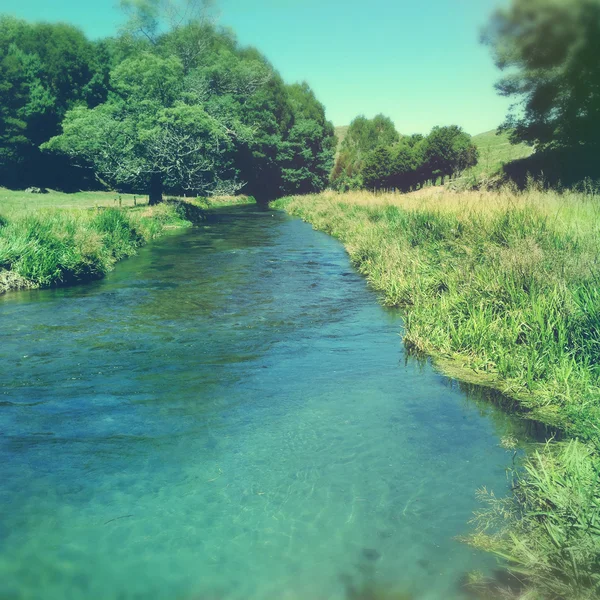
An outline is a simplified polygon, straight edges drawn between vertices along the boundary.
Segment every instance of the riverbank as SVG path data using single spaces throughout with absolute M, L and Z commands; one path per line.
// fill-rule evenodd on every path
M 597 438 L 596 424 L 600 418 L 600 369 L 596 366 L 600 350 L 600 294 L 597 290 L 600 238 L 597 199 L 578 194 L 526 193 L 447 193 L 426 191 L 403 195 L 360 192 L 287 198 L 272 204 L 342 240 L 355 266 L 381 295 L 383 304 L 402 308 L 405 314 L 405 344 L 412 350 L 431 356 L 460 378 L 493 386 L 515 399 L 537 420 L 564 428 L 585 439 Z
M 501 525 L 487 512 L 475 543 L 508 559 L 515 571 L 526 573 L 536 588 L 571 598 L 592 598 L 599 590 L 600 580 L 594 575 L 600 555 L 600 531 L 594 524 L 600 510 L 594 499 L 599 497 L 598 462 L 600 407 L 600 297 L 597 268 L 600 263 L 600 207 L 597 196 L 539 191 L 486 193 L 454 193 L 427 189 L 411 194 L 331 193 L 282 199 L 273 205 L 342 240 L 355 266 L 381 295 L 384 305 L 401 307 L 405 316 L 405 344 L 410 350 L 431 356 L 442 369 L 456 378 L 491 385 L 514 399 L 516 407 L 538 420 L 551 424 L 591 445 L 568 451 L 553 448 L 525 460 L 525 475 L 518 476 L 511 512 L 493 501 L 491 510 L 506 516 Z M 537 485 L 534 480 L 546 472 L 548 485 Z
M 43 194 L 23 198 L 17 193 L 4 190 L 0 207 L 0 294 L 13 290 L 67 285 L 101 278 L 114 267 L 116 262 L 136 253 L 138 248 L 170 229 L 188 227 L 202 219 L 204 209 L 235 203 L 235 198 L 202 200 L 172 199 L 156 206 L 148 207 L 146 201 L 131 196 L 121 197 L 112 194 L 93 192 L 72 195 L 69 205 L 68 195 L 51 193 L 60 208 L 51 208 L 51 201 Z M 246 204 L 251 200 L 241 196 L 238 203 Z

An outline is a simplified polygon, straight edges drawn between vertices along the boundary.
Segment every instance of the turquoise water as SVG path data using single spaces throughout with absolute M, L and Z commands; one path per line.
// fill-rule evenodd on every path
M 527 424 L 514 421 L 424 365 L 403 356 L 399 315 L 381 308 L 361 277 L 354 273 L 340 243 L 281 213 L 248 207 L 223 211 L 199 228 L 162 239 L 125 262 L 103 281 L 70 288 L 9 294 L 0 300 L 0 599 L 194 599 L 335 599 L 359 596 L 357 589 L 364 585 L 399 590 L 419 599 L 463 599 L 460 583 L 467 571 L 493 569 L 496 563 L 453 539 L 466 531 L 480 485 L 504 492 L 512 455 L 499 447 L 499 438 L 509 432 L 525 437 Z

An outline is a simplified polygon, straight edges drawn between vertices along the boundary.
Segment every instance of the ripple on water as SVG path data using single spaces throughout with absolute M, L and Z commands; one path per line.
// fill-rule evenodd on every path
M 448 385 L 428 367 L 404 359 L 398 333 L 402 325 L 395 314 L 380 308 L 337 242 L 288 217 L 245 208 L 227 211 L 219 222 L 161 240 L 120 265 L 107 279 L 88 286 L 11 295 L 0 299 L 0 395 L 0 598 L 39 599 L 325 599 L 366 597 L 368 589 L 400 590 L 421 599 L 462 599 L 459 583 L 468 570 L 490 570 L 495 563 L 456 541 L 476 506 L 475 491 L 482 484 L 501 492 L 506 488 L 505 470 L 513 457 L 499 447 L 499 437 L 512 428 L 521 436 L 524 428 L 492 407 L 484 411 L 457 386 Z

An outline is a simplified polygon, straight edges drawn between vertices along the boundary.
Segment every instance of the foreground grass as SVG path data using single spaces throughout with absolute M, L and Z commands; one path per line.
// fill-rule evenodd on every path
M 471 542 L 508 560 L 544 597 L 577 599 L 600 597 L 600 540 L 600 471 L 597 458 L 600 447 L 600 197 L 530 190 L 523 193 L 429 193 L 425 190 L 409 195 L 350 193 L 287 198 L 274 204 L 339 238 L 345 245 L 354 264 L 365 275 L 387 305 L 401 307 L 405 313 L 405 345 L 410 349 L 433 356 L 446 371 L 460 378 L 493 385 L 517 400 L 534 418 L 558 426 L 584 442 L 567 453 L 558 445 L 549 446 L 540 456 L 527 459 L 523 472 L 517 472 L 510 511 L 493 506 L 504 517 L 501 526 L 489 511 L 480 519 L 494 525 L 481 527 Z

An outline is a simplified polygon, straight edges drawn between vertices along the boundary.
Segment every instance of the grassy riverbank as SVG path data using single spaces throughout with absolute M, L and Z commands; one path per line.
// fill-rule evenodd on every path
M 409 349 L 432 356 L 445 371 L 459 378 L 495 386 L 516 400 L 518 406 L 539 420 L 556 425 L 587 443 L 568 452 L 549 448 L 538 456 L 529 458 L 515 488 L 512 510 L 499 511 L 505 520 L 499 524 L 488 511 L 474 543 L 509 559 L 514 570 L 524 574 L 549 597 L 592 598 L 600 591 L 600 576 L 594 575 L 600 560 L 600 530 L 595 523 L 600 514 L 597 456 L 600 445 L 600 198 L 583 194 L 530 191 L 522 193 L 446 193 L 425 190 L 408 195 L 357 193 L 291 197 L 274 204 L 342 240 L 358 270 L 365 275 L 387 305 L 401 307 L 405 313 L 405 344 Z
M 251 202 L 247 197 L 200 200 L 172 200 L 150 208 L 143 199 L 100 192 L 87 192 L 71 195 L 56 193 L 34 195 L 2 190 L 0 194 L 0 293 L 15 289 L 36 288 L 70 284 L 100 278 L 113 268 L 116 262 L 135 253 L 139 247 L 160 235 L 167 229 L 187 227 L 200 218 L 203 209 L 219 206 Z

